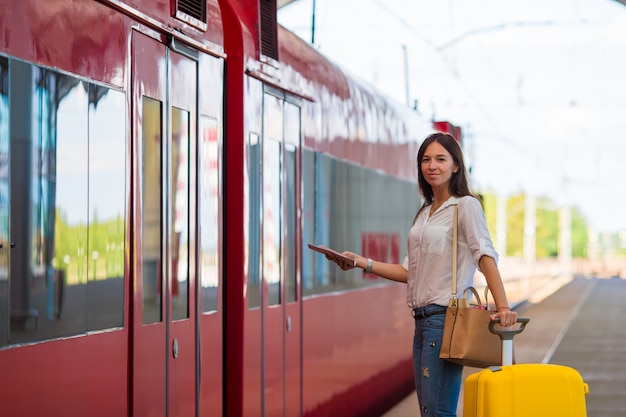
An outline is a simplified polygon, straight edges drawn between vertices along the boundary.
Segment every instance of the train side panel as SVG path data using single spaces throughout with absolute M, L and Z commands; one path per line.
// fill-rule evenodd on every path
M 0 1 L 0 158 L 8 162 L 0 175 L 2 199 L 0 222 L 0 360 L 0 388 L 8 400 L 0 402 L 0 415 L 50 415 L 128 416 L 139 403 L 131 384 L 141 357 L 148 357 L 148 351 L 137 350 L 136 328 L 146 327 L 141 321 L 142 296 L 135 300 L 136 291 L 147 289 L 131 278 L 147 269 L 138 268 L 137 235 L 146 232 L 139 203 L 143 186 L 133 179 L 142 163 L 135 121 L 149 122 L 143 96 L 133 97 L 131 50 L 138 32 L 148 35 L 168 57 L 174 79 L 155 78 L 161 94 L 197 78 L 180 76 L 202 71 L 191 94 L 170 94 L 172 108 L 163 107 L 163 134 L 174 132 L 167 149 L 179 146 L 185 159 L 164 160 L 165 173 L 181 179 L 179 166 L 188 169 L 185 182 L 164 180 L 163 189 L 189 198 L 184 233 L 172 232 L 177 237 L 162 244 L 170 261 L 164 269 L 169 281 L 159 281 L 170 294 L 162 306 L 162 317 L 172 321 L 159 340 L 146 349 L 157 351 L 158 365 L 192 384 L 187 394 L 151 400 L 164 416 L 168 400 L 171 413 L 199 408 L 201 413 L 222 414 L 222 277 L 220 261 L 222 179 L 223 97 L 224 80 L 221 13 L 217 1 L 209 1 L 206 10 L 208 24 L 202 30 L 187 21 L 173 17 L 172 2 L 161 0 L 154 2 L 82 1 L 14 2 Z M 176 321 L 174 309 L 181 295 L 188 294 L 186 319 Z M 192 339 L 179 345 L 175 332 L 182 328 Z M 194 218 L 205 215 L 202 229 Z M 171 394 L 177 388 L 171 384 L 167 391 Z M 180 48 L 173 38 L 188 46 Z M 186 134 L 190 142 L 178 140 Z M 202 174 L 195 183 L 196 171 Z
M 428 123 L 356 81 L 287 30 L 278 27 L 278 60 L 261 54 L 257 0 L 208 0 L 205 25 L 175 10 L 180 2 L 167 0 L 21 1 L 0 0 L 0 161 L 8 161 L 0 171 L 0 390 L 10 400 L 0 402 L 0 415 L 20 416 L 41 415 L 168 415 L 287 416 L 374 415 L 412 389 L 411 346 L 412 323 L 403 285 L 387 283 L 358 271 L 344 272 L 306 248 L 306 243 L 321 243 L 391 262 L 402 262 L 408 226 L 417 207 L 414 155 Z
M 304 416 L 379 416 L 390 406 L 408 394 L 414 387 L 412 380 L 412 364 L 410 357 L 412 342 L 412 319 L 406 306 L 404 285 L 397 284 L 367 288 L 349 292 L 306 299 L 304 305 L 304 357 L 303 372 Z

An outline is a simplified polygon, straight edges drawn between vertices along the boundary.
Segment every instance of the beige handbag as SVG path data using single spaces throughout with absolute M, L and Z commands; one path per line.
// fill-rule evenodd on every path
M 475 288 L 471 287 L 466 290 L 461 298 L 457 298 L 457 254 L 458 224 L 458 206 L 455 206 L 453 226 L 452 275 L 451 299 L 447 308 L 440 354 L 440 358 L 455 363 L 466 366 L 481 368 L 497 365 L 501 365 L 502 345 L 500 338 L 489 330 L 488 326 L 492 312 L 488 310 L 487 299 L 488 289 L 485 290 L 485 306 L 481 304 L 480 298 Z M 475 297 L 478 304 L 472 305 L 469 298 L 470 291 Z

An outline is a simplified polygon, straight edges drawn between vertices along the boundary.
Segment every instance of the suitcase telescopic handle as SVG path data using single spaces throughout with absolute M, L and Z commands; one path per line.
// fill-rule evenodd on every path
M 530 320 L 528 318 L 518 317 L 516 322 L 520 323 L 520 326 L 516 328 L 495 328 L 495 324 L 500 324 L 500 319 L 498 318 L 489 322 L 489 330 L 500 337 L 502 344 L 501 365 L 513 365 L 513 339 L 515 335 L 521 333 Z
M 489 331 L 500 336 L 501 340 L 512 340 L 516 334 L 518 334 L 523 331 L 530 320 L 529 318 L 522 317 L 518 317 L 516 322 L 522 324 L 517 328 L 513 329 L 505 328 L 500 328 L 496 329 L 494 324 L 500 324 L 500 320 L 501 319 L 497 318 L 489 322 Z

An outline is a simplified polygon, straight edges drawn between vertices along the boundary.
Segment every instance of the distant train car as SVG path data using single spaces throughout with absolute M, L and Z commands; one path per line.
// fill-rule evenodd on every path
M 255 0 L 128 0 L 72 1 L 0 0 L 0 351 L 0 416 L 373 416 L 412 390 L 411 340 L 412 320 L 405 302 L 405 288 L 356 271 L 344 272 L 307 248 L 307 243 L 319 243 L 390 261 L 402 261 L 408 228 L 418 206 L 415 157 L 420 140 L 433 130 L 431 124 L 341 71 L 307 44 L 276 24 L 275 3 Z

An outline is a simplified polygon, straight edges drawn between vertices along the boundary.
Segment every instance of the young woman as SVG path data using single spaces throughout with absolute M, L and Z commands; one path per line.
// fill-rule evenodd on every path
M 425 201 L 416 216 L 408 238 L 407 256 L 402 264 L 391 264 L 368 259 L 351 252 L 343 252 L 347 256 L 356 260 L 356 267 L 394 281 L 407 283 L 407 299 L 415 321 L 413 349 L 414 374 L 417 394 L 422 416 L 456 416 L 457 405 L 462 381 L 462 366 L 439 359 L 445 314 L 451 293 L 452 245 L 452 234 L 454 206 L 458 205 L 458 234 L 457 285 L 458 293 L 462 294 L 466 288 L 473 285 L 473 277 L 477 268 L 483 273 L 495 301 L 497 311 L 491 316 L 492 320 L 498 317 L 505 326 L 516 324 L 517 313 L 510 310 L 497 264 L 497 253 L 493 247 L 480 200 L 470 192 L 461 148 L 453 136 L 443 133 L 436 133 L 427 137 L 419 149 L 417 158 L 419 187 Z M 347 270 L 355 267 L 330 256 L 342 269 Z

